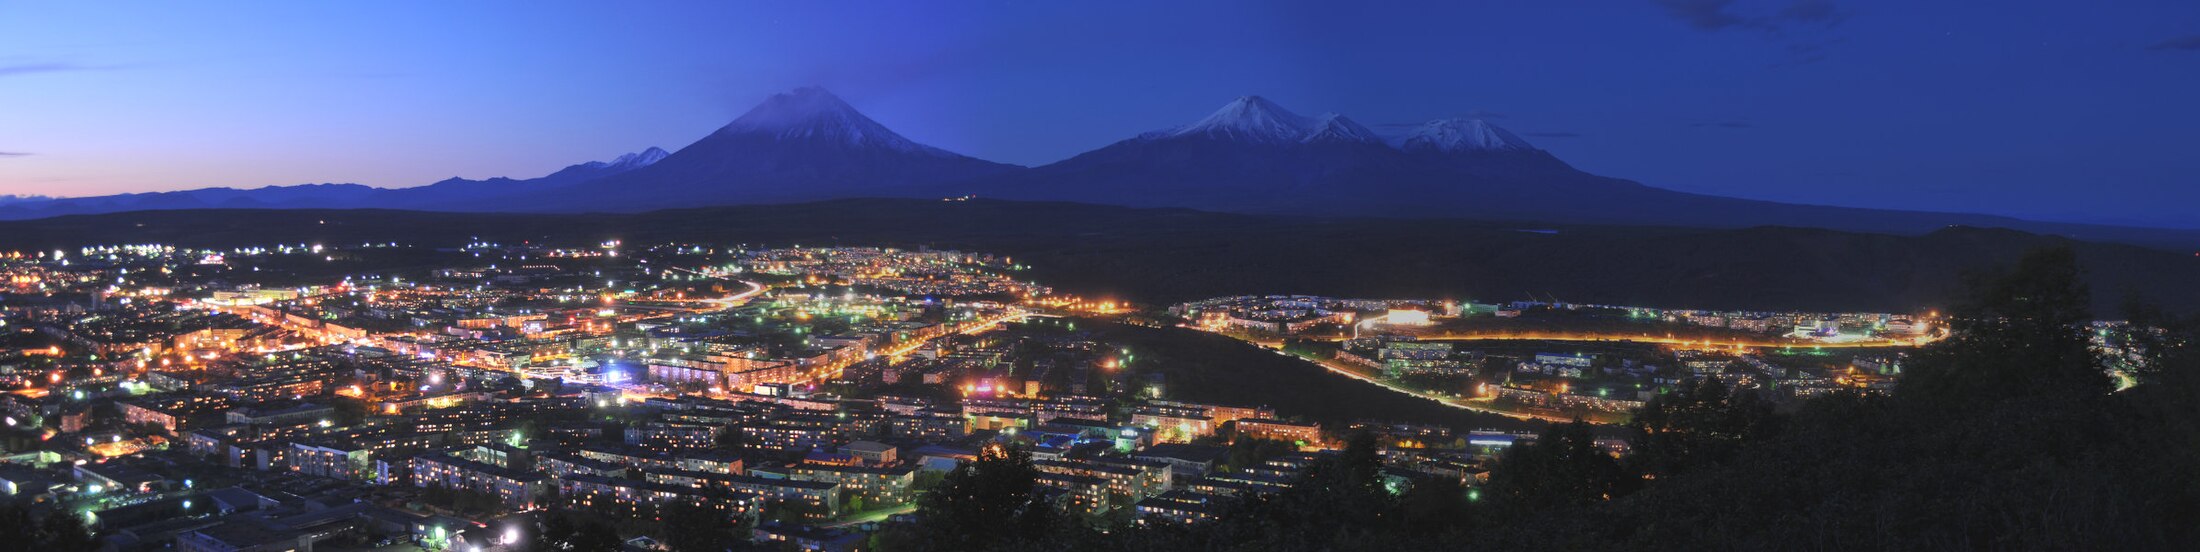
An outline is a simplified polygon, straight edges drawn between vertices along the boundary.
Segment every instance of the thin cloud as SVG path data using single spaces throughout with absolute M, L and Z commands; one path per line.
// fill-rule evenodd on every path
M 2169 51 L 2173 50 L 2186 51 L 2200 51 L 2200 34 L 2172 38 L 2149 45 L 2147 49 L 2151 51 Z
M 1716 32 L 1736 28 L 1747 28 L 1765 31 L 1778 36 L 1788 27 L 1804 24 L 1834 26 L 1848 17 L 1848 13 L 1842 10 L 1831 0 L 1795 0 L 1774 14 L 1757 16 L 1746 15 L 1733 10 L 1733 0 L 1653 0 L 1670 16 L 1698 30 L 1709 32 Z
M 1780 18 L 1790 21 L 1808 23 L 1818 23 L 1828 25 L 1838 24 L 1848 17 L 1848 13 L 1837 8 L 1832 0 L 1797 0 L 1780 11 Z
M 1709 33 L 1723 32 L 1732 29 L 1744 29 L 1775 43 L 1783 43 L 1787 46 L 1789 61 L 1774 66 L 1809 64 L 1825 59 L 1823 33 L 1846 20 L 1850 13 L 1837 6 L 1834 0 L 1794 0 L 1775 12 L 1756 14 L 1734 10 L 1734 0 L 1653 0 L 1669 16 L 1697 30 Z
M 1479 119 L 1488 120 L 1501 119 L 1509 117 L 1508 113 L 1477 109 L 1444 117 L 1444 119 Z M 1411 122 L 1387 122 L 1369 123 L 1365 125 L 1374 128 L 1408 128 L 1419 127 L 1427 124 L 1431 121 L 1413 121 Z
M 0 151 L 0 157 L 20 157 L 33 155 L 32 153 L 22 152 L 10 152 Z
M 111 67 L 89 66 L 72 63 L 54 62 L 39 62 L 35 63 L 21 63 L 9 65 L 0 65 L 0 77 L 46 73 L 87 71 L 108 69 Z
M 1747 20 L 1727 11 L 1733 0 L 1656 0 L 1657 4 L 1666 10 L 1668 14 L 1699 30 L 1708 31 L 1718 31 L 1745 24 Z

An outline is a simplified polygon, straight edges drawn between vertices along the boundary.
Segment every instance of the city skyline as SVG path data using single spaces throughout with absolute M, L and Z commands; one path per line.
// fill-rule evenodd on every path
M 845 552 L 1575 550 L 2183 550 L 2200 532 L 2200 215 L 2200 2 L 1917 4 L 1887 0 L 1314 1 L 749 0 L 622 3 L 533 0 L 90 4 L 0 0 L 0 518 L 1 552 Z
M 13 7 L 1 26 L 20 46 L 0 63 L 8 123 L 0 134 L 0 194 L 74 196 L 143 191 L 337 182 L 408 188 L 451 177 L 528 177 L 653 146 L 675 149 L 705 135 L 769 94 L 804 85 L 826 86 L 910 139 L 988 160 L 1035 166 L 1194 119 L 1236 96 L 1259 94 L 1304 113 L 1343 112 L 1380 131 L 1433 117 L 1479 116 L 1505 126 L 1582 169 L 1686 192 L 1818 204 L 1982 213 L 2101 223 L 2193 228 L 2180 206 L 2200 200 L 2188 179 L 2196 167 L 2178 151 L 2200 111 L 2182 98 L 2200 84 L 2190 39 L 2195 9 L 2179 5 L 2057 12 L 2041 4 L 1985 14 L 1888 9 L 1870 2 L 1609 3 L 1585 9 L 1507 6 L 1403 6 L 1367 13 L 1299 7 L 1249 12 L 1241 6 L 1158 7 L 801 5 L 676 6 L 654 11 L 516 10 L 482 3 L 422 17 L 402 7 L 267 6 L 218 16 L 145 10 L 106 17 L 62 7 Z

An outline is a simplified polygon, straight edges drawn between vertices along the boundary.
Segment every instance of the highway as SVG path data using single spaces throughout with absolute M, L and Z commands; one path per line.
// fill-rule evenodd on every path
M 1436 395 L 1398 385 L 1380 378 L 1372 377 L 1328 361 L 1312 359 L 1282 351 L 1279 345 L 1256 344 L 1280 354 L 1299 359 L 1319 366 L 1334 373 L 1379 386 L 1394 392 L 1434 401 L 1445 406 L 1465 410 L 1498 415 L 1520 420 L 1537 420 L 1553 422 L 1570 422 L 1574 418 L 1568 417 L 1499 409 L 1467 399 L 1460 399 Z
M 1931 343 L 1933 339 L 1923 337 L 1911 340 L 1883 340 L 1821 343 L 1813 342 L 1738 341 L 1675 338 L 1618 334 L 1597 334 L 1501 333 L 1485 334 L 1443 334 L 1416 337 L 1420 341 L 1501 341 L 1508 340 L 1531 341 L 1592 342 L 1618 343 L 1623 342 L 1645 343 L 1700 348 L 1812 348 L 1838 349 L 1901 348 L 1915 347 Z M 1330 341 L 1343 341 L 1344 337 L 1324 339 Z
M 1937 341 L 1943 337 L 1926 336 L 1908 340 L 1880 340 L 1845 342 L 1823 342 L 1692 339 L 1626 334 L 1522 333 L 1492 333 L 1411 335 L 1418 341 L 1458 342 L 1477 341 L 1535 341 L 1654 344 L 1696 349 L 1771 348 L 1869 349 L 1876 348 L 1908 348 L 1922 346 Z M 1318 341 L 1337 342 L 1349 340 L 1351 336 L 1308 336 L 1304 338 Z M 1283 341 L 1253 339 L 1232 335 L 1233 337 L 1270 347 L 1279 346 Z M 1213 331 L 1193 326 L 1183 326 L 1204 331 Z

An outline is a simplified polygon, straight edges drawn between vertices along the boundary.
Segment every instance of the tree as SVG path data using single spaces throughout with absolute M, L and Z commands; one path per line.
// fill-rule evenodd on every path
M 48 514 L 40 525 L 38 550 L 64 552 L 89 552 L 100 548 L 98 541 L 79 516 L 70 511 L 56 511 Z
M 537 533 L 533 545 L 525 549 L 533 551 L 561 550 L 572 551 L 617 550 L 622 543 L 611 525 L 591 520 L 576 520 L 577 513 L 569 511 L 552 511 L 545 514 L 542 530 Z
M 1279 440 L 1253 438 L 1240 435 L 1231 441 L 1227 449 L 1227 454 L 1224 465 L 1219 468 L 1225 470 L 1247 468 L 1257 466 L 1266 461 L 1298 450 L 1295 444 Z
M 1589 506 L 1626 494 L 1638 479 L 1627 475 L 1616 459 L 1596 445 L 1588 423 L 1578 420 L 1548 427 L 1534 443 L 1517 445 L 1508 450 L 1491 473 L 1488 487 L 1498 509 L 1509 517 L 1552 513 Z
M 2200 475 L 2189 468 L 2200 463 L 2200 316 L 2179 316 L 2142 304 L 2128 305 L 2129 323 L 2120 336 L 2124 350 L 2130 354 L 2134 386 L 2118 394 L 2123 433 L 2132 450 L 2118 455 L 2129 462 L 2125 469 L 2138 475 L 2138 489 L 2150 515 L 2165 527 L 2192 527 L 2188 520 L 2200 519 Z M 2193 530 L 2169 539 L 2189 543 Z
M 570 550 L 610 550 L 619 549 L 623 542 L 613 527 L 608 524 L 597 522 L 581 523 L 568 542 Z
M 526 550 L 541 551 L 559 549 L 566 549 L 575 535 L 579 530 L 578 526 L 567 516 L 554 511 L 545 514 L 539 530 L 535 532 L 531 544 Z
M 1669 393 L 1655 397 L 1635 414 L 1629 425 L 1632 449 L 1628 463 L 1638 471 L 1653 477 L 1669 476 L 1681 471 L 1726 461 L 1747 443 L 1762 439 L 1772 431 L 1776 421 L 1771 403 L 1753 392 L 1733 393 L 1717 379 L 1707 377 Z
M 742 453 L 745 437 L 742 427 L 738 424 L 730 424 L 723 427 L 715 436 L 713 442 L 713 449 L 721 452 L 732 453 Z
M 982 550 L 1011 549 L 1043 540 L 1061 520 L 1051 505 L 1038 500 L 1037 471 L 1026 452 L 1017 447 L 988 444 L 975 459 L 964 463 L 946 475 L 935 489 L 919 498 L 917 511 L 918 523 L 914 540 L 919 550 Z
M 776 500 L 768 503 L 764 510 L 764 520 L 793 524 L 807 524 L 830 516 L 832 512 L 824 505 L 802 500 Z
M 1953 313 L 1951 337 L 1913 354 L 1903 381 L 1888 398 L 1843 394 L 1805 402 L 1771 436 L 1748 442 L 1716 469 L 1683 470 L 1600 510 L 1616 519 L 1599 520 L 1593 528 L 1615 532 L 1610 548 L 1767 549 L 1807 545 L 1830 549 L 2165 549 L 2192 536 L 2196 486 L 2187 464 L 2167 443 L 2200 441 L 2200 431 L 2133 407 L 2135 393 L 2111 394 L 2103 368 L 2088 344 L 2089 298 L 2068 249 L 2047 249 L 2028 254 L 2008 270 L 1974 277 L 1971 296 Z
M 1982 403 L 2016 399 L 2093 400 L 2110 391 L 2103 366 L 2091 351 L 2088 333 L 2090 293 L 2082 281 L 2074 252 L 2066 246 L 2032 251 L 2008 271 L 1971 276 L 1971 296 L 1951 314 L 1949 338 L 1922 352 L 1902 381 L 1903 397 L 1949 409 L 1975 409 Z
M 0 534 L 8 538 L 0 538 L 0 552 L 88 552 L 100 549 L 98 541 L 79 515 L 67 510 L 54 510 L 45 512 L 42 518 L 34 516 L 30 508 L 20 501 L 0 504 Z
M 1347 438 L 1346 446 L 1336 458 L 1311 466 L 1299 486 L 1313 489 L 1317 493 L 1347 504 L 1381 499 L 1387 496 L 1381 474 L 1380 446 L 1373 434 L 1358 432 Z
M 1438 534 L 1459 529 L 1469 521 L 1471 514 L 1468 491 L 1458 481 L 1446 478 L 1429 478 L 1417 482 L 1399 498 L 1399 505 L 1405 527 L 1410 532 L 1423 535 Z
M 857 493 L 854 489 L 845 488 L 839 491 L 838 498 L 838 502 L 841 508 L 844 512 L 863 512 L 868 506 L 861 494 Z
M 35 538 L 23 538 L 34 535 L 38 525 L 27 509 L 16 504 L 7 504 L 0 507 L 0 535 L 7 535 L 12 538 L 0 539 L 0 551 L 9 552 L 29 552 L 40 549 Z
M 729 531 L 732 527 L 725 515 L 715 510 L 684 502 L 663 506 L 660 515 L 666 545 L 675 552 L 720 552 L 732 547 L 736 539 Z

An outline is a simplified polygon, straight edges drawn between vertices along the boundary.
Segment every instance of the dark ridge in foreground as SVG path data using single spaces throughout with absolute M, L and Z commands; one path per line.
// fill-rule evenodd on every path
M 1954 227 L 1917 237 L 1781 227 L 1722 229 L 1537 224 L 1495 221 L 1266 216 L 1037 202 L 863 199 L 796 204 L 699 208 L 632 214 L 473 214 L 375 210 L 214 210 L 137 212 L 0 222 L 0 248 L 29 251 L 103 244 L 156 242 L 218 247 L 287 243 L 396 242 L 446 248 L 477 238 L 512 243 L 592 244 L 607 239 L 820 246 L 845 245 L 957 248 L 1009 254 L 1034 267 L 1031 277 L 1077 293 L 1160 304 L 1219 295 L 1295 293 L 1377 297 L 1440 296 L 1489 302 L 1533 299 L 1688 308 L 1744 309 L 1909 310 L 1945 306 L 1970 271 L 2007 264 L 2038 245 L 2070 244 L 2094 285 L 2096 309 L 2113 314 L 2128 298 L 2141 297 L 2177 311 L 2200 311 L 2200 258 L 2191 252 L 2079 241 L 2007 230 Z

